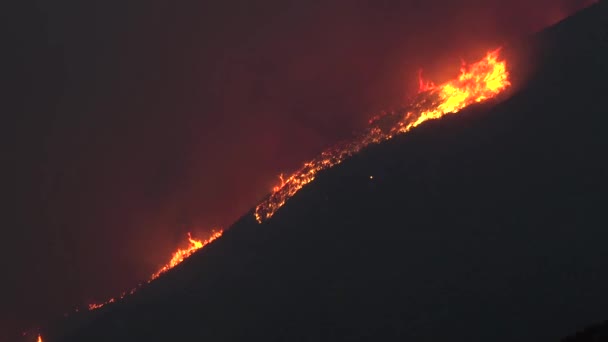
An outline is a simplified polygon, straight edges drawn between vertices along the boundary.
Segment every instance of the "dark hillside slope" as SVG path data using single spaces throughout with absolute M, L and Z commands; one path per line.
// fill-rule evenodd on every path
M 556 341 L 590 324 L 608 319 L 608 181 L 608 108 L 606 104 L 608 73 L 608 9 L 600 3 L 506 51 L 514 63 L 517 84 L 511 97 L 502 102 L 479 105 L 452 116 L 422 125 L 408 134 L 369 149 L 320 176 L 288 202 L 273 218 L 259 226 L 249 212 L 218 240 L 124 302 L 69 319 L 44 331 L 48 341 L 367 341 Z

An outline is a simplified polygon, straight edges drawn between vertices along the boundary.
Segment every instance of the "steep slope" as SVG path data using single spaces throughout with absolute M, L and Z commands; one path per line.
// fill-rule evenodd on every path
M 608 120 L 605 97 L 608 72 L 608 7 L 602 2 L 524 42 L 509 45 L 506 52 L 515 72 L 515 92 L 503 101 L 474 106 L 456 115 L 429 122 L 405 135 L 366 150 L 320 175 L 267 221 L 258 225 L 251 211 L 226 232 L 223 237 L 121 303 L 74 317 L 43 331 L 46 341 L 179 341 L 282 340 L 291 341 L 404 340 L 423 341 L 454 340 L 472 341 L 557 340 L 592 323 L 608 319 L 608 274 L 606 198 Z
M 591 326 L 562 340 L 565 342 L 589 342 L 604 341 L 608 340 L 608 321 L 600 324 L 596 324 Z

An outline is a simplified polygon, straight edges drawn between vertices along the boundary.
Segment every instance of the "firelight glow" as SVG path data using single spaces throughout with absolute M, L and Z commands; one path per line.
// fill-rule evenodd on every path
M 370 120 L 370 126 L 365 133 L 351 141 L 339 144 L 323 152 L 318 156 L 304 165 L 287 178 L 282 173 L 279 177 L 280 181 L 273 189 L 270 195 L 256 207 L 254 214 L 256 220 L 260 223 L 272 217 L 276 212 L 280 208 L 305 185 L 313 181 L 319 172 L 339 164 L 343 161 L 371 144 L 376 144 L 390 139 L 399 134 L 405 133 L 424 122 L 428 120 L 440 118 L 447 114 L 455 113 L 472 104 L 481 102 L 495 97 L 510 86 L 509 75 L 507 68 L 506 61 L 499 59 L 500 49 L 488 52 L 484 58 L 474 64 L 461 66 L 460 77 L 437 86 L 431 82 L 426 82 L 419 76 L 420 86 L 418 95 L 410 105 L 400 110 L 376 117 Z
M 208 239 L 203 241 L 199 240 L 193 239 L 190 233 L 187 234 L 188 240 L 190 245 L 184 249 L 178 249 L 173 255 L 170 261 L 156 272 L 152 275 L 149 281 L 151 281 L 157 278 L 162 274 L 173 268 L 191 255 L 196 251 L 202 248 L 213 241 L 218 238 L 223 234 L 222 230 L 218 230 L 211 235 Z
M 185 248 L 181 248 L 174 252 L 172 257 L 168 263 L 163 266 L 156 272 L 145 282 L 149 283 L 176 266 L 193 254 L 193 253 L 209 244 L 223 235 L 223 229 L 213 230 L 211 235 L 205 240 L 198 240 L 193 238 L 189 232 L 187 235 L 189 246 Z M 135 293 L 139 287 L 141 287 L 144 283 L 141 283 L 139 285 L 127 292 L 123 292 L 117 298 L 111 298 L 102 303 L 92 303 L 88 305 L 88 310 L 95 310 L 124 298 L 127 295 Z
M 304 164 L 299 170 L 288 176 L 280 174 L 279 183 L 273 189 L 269 197 L 257 206 L 254 213 L 256 220 L 260 223 L 272 217 L 279 208 L 305 185 L 313 181 L 320 171 L 333 167 L 371 144 L 377 144 L 409 131 L 413 128 L 428 120 L 440 118 L 447 114 L 456 113 L 471 104 L 481 102 L 494 97 L 510 86 L 509 77 L 505 61 L 499 59 L 500 48 L 487 53 L 486 57 L 471 65 L 462 67 L 458 78 L 437 86 L 431 82 L 424 81 L 420 75 L 420 84 L 419 93 L 412 103 L 402 109 L 380 115 L 370 120 L 370 126 L 363 134 L 352 140 L 337 145 L 323 152 L 314 159 Z M 145 282 L 102 303 L 92 303 L 88 305 L 88 310 L 95 310 L 124 298 L 125 296 L 135 293 L 144 283 L 149 283 L 176 266 L 197 251 L 223 235 L 223 229 L 217 229 L 205 240 L 196 240 L 188 233 L 188 247 L 179 249 L 173 253 L 172 258 Z M 40 334 L 37 342 L 43 342 Z M 373 181 L 373 175 L 368 178 Z

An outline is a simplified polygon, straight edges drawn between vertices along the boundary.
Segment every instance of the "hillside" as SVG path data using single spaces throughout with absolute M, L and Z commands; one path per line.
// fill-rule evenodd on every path
M 608 7 L 604 1 L 524 41 L 508 44 L 504 51 L 513 69 L 514 91 L 502 99 L 471 107 L 458 114 L 424 124 L 407 134 L 368 149 L 322 174 L 295 196 L 269 220 L 259 225 L 249 211 L 223 237 L 121 303 L 59 321 L 42 330 L 46 341 L 374 341 L 404 340 L 419 341 L 555 341 L 608 318 L 608 257 L 605 246 L 608 239 L 606 207 L 608 164 L 607 108 L 605 103 L 608 75 Z

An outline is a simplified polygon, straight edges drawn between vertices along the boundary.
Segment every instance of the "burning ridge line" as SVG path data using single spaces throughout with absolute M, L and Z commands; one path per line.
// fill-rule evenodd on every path
M 223 235 L 223 229 L 213 230 L 211 235 L 205 240 L 198 240 L 193 238 L 189 232 L 187 235 L 189 245 L 186 249 L 179 248 L 173 255 L 170 261 L 153 274 L 150 277 L 145 283 L 141 283 L 127 292 L 122 292 L 119 297 L 109 299 L 102 303 L 90 303 L 88 306 L 88 310 L 95 310 L 124 298 L 125 297 L 136 292 L 143 285 L 151 282 L 179 264 L 198 250 L 201 249 Z
M 339 144 L 323 152 L 315 158 L 307 162 L 299 169 L 287 177 L 281 174 L 279 183 L 273 189 L 270 195 L 256 207 L 254 214 L 255 219 L 260 223 L 271 218 L 283 205 L 303 187 L 314 180 L 319 172 L 339 164 L 346 159 L 372 144 L 377 144 L 390 139 L 399 134 L 405 133 L 427 120 L 438 119 L 448 114 L 456 113 L 473 103 L 478 103 L 495 97 L 511 85 L 507 68 L 506 61 L 499 59 L 501 48 L 486 53 L 485 57 L 475 63 L 461 66 L 459 77 L 438 86 L 431 82 L 425 82 L 419 73 L 419 94 L 410 105 L 401 110 L 373 118 L 370 122 L 370 127 L 362 134 L 350 141 Z
M 256 220 L 261 223 L 269 219 L 294 195 L 307 184 L 313 181 L 320 171 L 333 167 L 372 144 L 377 144 L 409 131 L 427 120 L 438 119 L 448 114 L 456 113 L 473 103 L 478 103 L 495 97 L 510 86 L 509 75 L 505 61 L 499 59 L 500 48 L 487 53 L 483 59 L 470 65 L 461 66 L 459 77 L 438 86 L 431 82 L 425 82 L 419 73 L 419 94 L 410 105 L 401 110 L 376 116 L 369 121 L 370 126 L 364 133 L 349 141 L 341 143 L 323 152 L 315 158 L 307 162 L 299 169 L 287 177 L 279 175 L 280 182 L 273 189 L 269 197 L 257 205 L 254 214 Z M 135 293 L 144 284 L 149 283 L 176 266 L 195 252 L 222 236 L 223 230 L 218 228 L 205 240 L 196 240 L 188 233 L 189 246 L 184 249 L 178 249 L 173 255 L 170 261 L 153 274 L 147 281 L 102 303 L 90 303 L 87 310 L 95 310 L 122 299 L 128 295 Z M 42 336 L 38 333 L 36 342 L 42 342 Z

